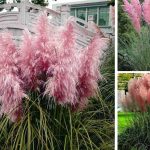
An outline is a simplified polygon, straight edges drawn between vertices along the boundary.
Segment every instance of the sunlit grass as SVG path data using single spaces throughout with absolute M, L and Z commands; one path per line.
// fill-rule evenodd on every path
M 119 134 L 123 133 L 126 129 L 127 128 L 130 126 L 130 123 L 133 118 L 134 120 L 134 116 L 137 115 L 135 113 L 127 112 L 118 112 L 118 132 Z
M 150 148 L 150 132 L 149 128 L 150 120 L 150 110 L 146 111 L 148 112 L 139 113 L 141 112 L 136 112 L 134 116 L 135 117 L 131 119 L 129 123 L 130 125 L 120 134 L 118 138 L 119 150 L 125 150 L 129 149 L 140 150 L 146 150 Z

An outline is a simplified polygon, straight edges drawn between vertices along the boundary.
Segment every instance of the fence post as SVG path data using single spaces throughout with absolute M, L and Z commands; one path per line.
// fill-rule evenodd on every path
M 26 8 L 26 4 L 29 3 L 29 0 L 21 0 L 20 7 L 20 20 L 23 25 L 26 25 L 26 10 L 27 12 Z
M 67 20 L 70 16 L 70 5 L 62 5 L 60 11 L 61 9 L 61 23 L 62 25 L 66 23 Z

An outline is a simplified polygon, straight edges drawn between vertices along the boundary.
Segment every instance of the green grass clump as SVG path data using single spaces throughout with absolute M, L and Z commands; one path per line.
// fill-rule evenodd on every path
M 150 109 L 146 112 L 140 113 L 136 113 L 135 117 L 131 120 L 130 121 L 130 126 L 128 126 L 120 135 L 119 133 L 118 142 L 118 149 L 121 150 L 149 150 L 150 148 L 150 132 L 149 128 L 150 122 Z
M 130 34 L 130 39 L 127 41 L 122 41 L 120 45 L 119 56 L 119 70 L 123 70 L 146 71 L 150 70 L 150 59 L 149 61 L 150 55 L 150 28 L 148 26 L 144 26 L 139 34 L 138 33 L 134 33 Z
M 38 98 L 36 99 L 31 99 L 25 102 L 25 106 L 24 117 L 17 123 L 10 123 L 9 119 L 3 117 L 0 121 L 0 144 L 2 150 L 21 150 L 19 149 L 28 150 L 72 150 L 87 150 L 112 149 L 113 145 L 114 126 L 113 121 L 110 117 L 112 112 L 113 103 L 111 102 L 105 103 L 98 95 L 98 99 L 93 99 L 88 108 L 83 111 L 79 112 L 71 112 L 69 108 L 62 107 L 57 105 L 50 99 L 42 99 Z M 36 96 L 31 96 L 33 98 Z M 41 104 L 41 100 L 43 101 Z M 47 106 L 47 102 L 49 103 Z

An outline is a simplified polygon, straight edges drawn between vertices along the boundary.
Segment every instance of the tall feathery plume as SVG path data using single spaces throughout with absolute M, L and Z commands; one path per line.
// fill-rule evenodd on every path
M 131 96 L 133 100 L 136 104 L 137 105 L 139 106 L 140 110 L 144 111 L 144 108 L 143 101 L 140 95 L 139 96 L 138 86 L 137 81 L 138 83 L 138 79 L 131 79 L 128 84 L 128 89 L 129 93 Z
M 142 14 L 142 7 L 139 0 L 131 0 L 131 4 L 134 8 L 136 12 L 137 13 L 139 18 L 141 18 Z
M 150 25 L 150 0 L 145 0 L 143 3 L 143 14 L 145 22 L 149 25 Z
M 141 92 L 141 94 L 144 98 L 145 100 L 146 98 L 147 104 L 149 104 L 150 106 L 150 74 L 145 74 L 142 78 L 143 83 L 142 81 L 142 83 L 144 87 Z
M 106 38 L 102 38 L 101 35 L 102 34 L 97 33 L 94 38 L 85 50 L 85 51 L 81 60 L 82 63 L 79 72 L 79 81 L 77 85 L 77 96 L 79 100 L 74 107 L 76 107 L 73 109 L 80 109 L 84 108 L 87 103 L 87 99 L 90 97 L 94 96 L 96 91 L 98 87 L 98 83 L 97 82 L 101 77 L 99 70 L 100 60 L 104 50 L 108 48 L 109 42 L 110 41 Z
M 25 84 L 24 83 L 24 88 L 28 90 L 31 90 L 36 88 L 37 86 L 37 77 L 35 69 L 36 65 L 35 49 L 33 45 L 33 40 L 34 40 L 32 36 L 31 35 L 28 30 L 25 30 L 23 34 L 23 41 L 21 47 L 20 45 L 20 49 L 18 53 L 19 53 L 19 59 L 18 57 L 19 62 L 18 64 L 20 68 L 21 73 L 21 77 Z
M 141 10 L 141 6 L 138 0 L 133 0 L 131 4 L 127 1 L 129 0 L 122 0 L 124 1 L 124 5 L 123 6 L 124 10 L 128 15 L 135 29 L 138 33 L 141 31 L 141 12 L 142 14 Z
M 15 63 L 16 55 L 16 50 L 15 45 L 12 40 L 12 36 L 8 33 L 2 33 L 0 36 L 0 51 L 1 55 L 0 60 L 0 98 L 1 108 L 0 112 L 1 116 L 3 114 L 8 115 L 9 118 L 13 121 L 17 121 L 20 117 L 22 114 L 22 100 L 25 96 L 23 89 L 21 87 L 22 81 L 19 79 L 18 74 L 18 68 L 17 68 Z
M 147 110 L 147 106 L 149 106 L 150 104 L 150 74 L 145 74 L 145 75 L 137 79 L 131 79 L 128 84 L 128 93 L 129 93 L 126 97 L 126 102 L 131 101 L 132 98 L 132 103 L 130 102 L 130 105 L 133 104 L 133 103 L 137 105 L 136 106 L 140 109 L 138 110 L 145 111 Z M 131 96 L 128 96 L 129 95 Z
M 57 43 L 56 47 L 57 59 L 58 61 L 54 69 L 53 77 L 48 80 L 47 84 L 46 93 L 48 93 L 50 95 L 55 97 L 57 103 L 62 104 L 69 104 L 73 105 L 76 101 L 76 85 L 78 81 L 78 68 L 80 64 L 79 65 L 78 56 L 78 52 L 76 49 L 75 36 L 74 32 L 74 28 L 72 24 L 72 21 L 69 20 L 65 26 L 61 29 L 59 30 L 57 40 L 58 40 Z
M 42 76 L 43 72 L 47 72 L 47 70 L 52 70 L 51 65 L 55 65 L 56 61 L 56 51 L 55 47 L 56 39 L 56 33 L 57 27 L 55 27 L 48 23 L 48 19 L 46 13 L 44 13 L 40 15 L 37 25 L 37 31 L 34 43 L 34 46 L 36 50 L 36 63 L 37 73 L 41 74 Z

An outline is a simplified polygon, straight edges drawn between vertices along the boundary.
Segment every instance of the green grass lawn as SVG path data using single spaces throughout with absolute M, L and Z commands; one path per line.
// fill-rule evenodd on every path
M 130 121 L 134 118 L 135 114 L 136 113 L 128 112 L 119 112 L 118 115 L 118 132 L 119 134 L 123 132 L 129 125 L 130 127 Z

